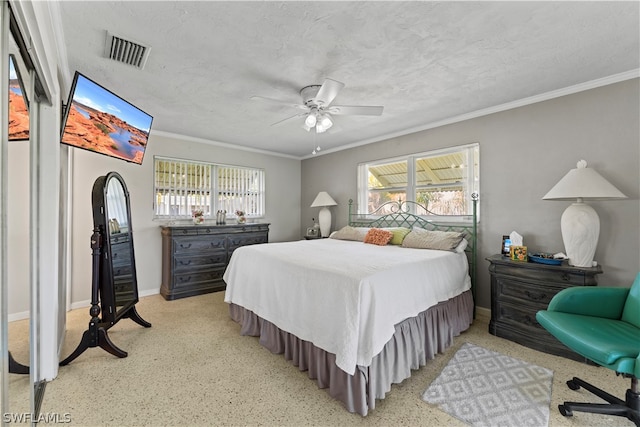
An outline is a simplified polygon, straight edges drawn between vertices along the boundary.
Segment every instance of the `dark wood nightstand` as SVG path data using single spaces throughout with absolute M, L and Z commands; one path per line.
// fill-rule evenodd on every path
M 537 311 L 546 309 L 553 296 L 563 289 L 576 286 L 597 286 L 597 275 L 603 273 L 600 266 L 590 268 L 569 266 L 566 262 L 559 266 L 525 262 L 513 261 L 499 254 L 486 258 L 490 263 L 489 270 L 491 277 L 491 320 L 489 326 L 489 333 L 540 351 L 581 361 L 586 360 L 566 347 L 540 326 L 535 319 Z

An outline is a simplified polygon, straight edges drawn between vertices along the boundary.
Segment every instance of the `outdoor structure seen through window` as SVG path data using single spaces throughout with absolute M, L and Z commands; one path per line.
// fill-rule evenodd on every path
M 264 216 L 265 202 L 265 173 L 263 169 L 258 169 L 158 157 L 154 157 L 155 197 L 154 204 L 155 218 L 164 219 L 190 219 L 194 210 L 202 210 L 206 219 L 216 218 L 216 213 L 220 210 L 225 211 L 228 218 L 235 217 L 235 211 L 242 211 L 247 218 L 258 218 Z
M 417 215 L 454 215 L 459 217 L 455 220 L 465 221 L 469 215 L 474 214 L 471 195 L 479 192 L 479 143 L 408 155 L 401 157 L 364 163 L 358 165 L 358 213 L 364 214 L 373 213 L 385 214 L 390 212 L 375 211 L 383 204 L 390 201 L 414 201 L 426 207 L 429 212 L 419 208 L 409 207 L 418 210 Z

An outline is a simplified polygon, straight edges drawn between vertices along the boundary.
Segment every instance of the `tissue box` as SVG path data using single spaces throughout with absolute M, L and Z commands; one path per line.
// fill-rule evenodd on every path
M 511 246 L 510 249 L 510 256 L 511 260 L 518 261 L 526 261 L 528 260 L 527 251 L 527 247 L 525 246 Z

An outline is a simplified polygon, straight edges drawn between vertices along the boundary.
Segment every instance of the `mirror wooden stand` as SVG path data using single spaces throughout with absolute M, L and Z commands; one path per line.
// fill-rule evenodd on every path
M 91 237 L 92 259 L 92 295 L 90 313 L 91 318 L 88 329 L 84 332 L 80 343 L 73 353 L 61 362 L 61 366 L 67 365 L 89 348 L 99 347 L 113 355 L 122 358 L 127 356 L 127 352 L 117 347 L 108 337 L 107 330 L 122 318 L 129 318 L 143 327 L 151 327 L 150 323 L 141 318 L 134 305 L 138 302 L 138 295 L 129 194 L 123 179 L 117 172 L 111 172 L 95 181 L 92 192 L 94 230 Z

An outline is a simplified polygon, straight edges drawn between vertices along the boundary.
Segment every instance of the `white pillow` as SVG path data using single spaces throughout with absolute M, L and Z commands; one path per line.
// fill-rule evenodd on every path
M 460 253 L 464 252 L 468 245 L 468 240 L 465 238 L 463 238 L 456 248 L 455 247 L 454 252 L 459 253 Z
M 364 227 L 352 227 L 348 225 L 333 233 L 329 237 L 334 239 L 347 240 L 358 241 L 363 242 L 366 235 L 370 228 Z
M 435 231 L 415 228 L 403 239 L 402 247 L 422 249 L 430 249 L 451 251 L 456 249 L 456 248 L 464 238 L 464 234 L 457 232 Z

